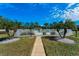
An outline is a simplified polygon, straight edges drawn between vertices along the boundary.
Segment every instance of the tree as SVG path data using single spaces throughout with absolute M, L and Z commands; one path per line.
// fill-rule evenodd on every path
M 22 28 L 22 24 L 23 23 L 17 21 L 13 22 L 14 25 L 12 29 L 13 31 L 13 33 L 12 37 L 13 37 L 17 30 L 17 29 L 21 29 Z
M 27 29 L 29 29 L 30 25 L 30 23 L 26 22 L 28 23 L 25 23 L 24 27 Z
M 0 16 L 0 29 L 3 29 L 3 18 L 4 17 Z
M 65 38 L 67 31 L 67 29 L 70 29 L 75 31 L 76 35 L 75 35 L 77 38 L 77 27 L 74 22 L 70 19 L 66 19 L 65 22 L 61 21 L 57 23 L 58 22 L 55 22 L 53 28 L 54 26 L 54 30 L 55 28 L 59 34 L 61 38 Z M 61 29 L 65 30 L 64 31 L 63 36 L 61 35 L 60 30 Z
M 39 31 L 40 31 L 41 27 L 38 22 L 35 22 L 34 24 L 34 28 Z
M 62 29 L 63 22 L 62 21 L 58 22 L 59 23 L 55 22 L 53 24 L 53 28 L 56 29 L 56 30 L 61 38 L 62 38 L 62 36 L 60 32 L 60 29 Z
M 22 25 L 21 22 L 13 21 L 2 16 L 0 16 L 0 24 L 1 28 L 0 26 L 1 29 L 5 29 L 6 32 L 9 37 L 13 37 L 15 33 L 17 30 L 17 29 L 21 28 Z M 11 30 L 13 30 L 13 35 L 10 35 L 12 34 L 8 32 Z
M 77 38 L 77 27 L 75 23 L 70 19 L 67 19 L 64 24 L 64 35 L 63 37 L 65 37 L 65 33 L 66 35 L 65 31 L 67 31 L 67 29 L 70 29 L 75 31 L 76 35 L 75 35 Z
M 7 19 L 2 16 L 0 16 L 0 27 L 1 29 L 5 29 L 5 30 L 9 37 L 10 37 L 9 30 L 9 25 L 8 27 L 9 21 Z
M 30 24 L 29 22 L 29 28 L 31 32 L 33 28 L 34 30 L 34 23 L 32 21 Z
M 44 23 L 44 27 L 45 29 L 49 29 L 49 23 Z

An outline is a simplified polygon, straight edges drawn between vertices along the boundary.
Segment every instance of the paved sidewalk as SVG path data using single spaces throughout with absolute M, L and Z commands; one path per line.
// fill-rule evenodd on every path
M 45 56 L 45 53 L 43 45 L 41 38 L 41 36 L 37 36 L 35 41 L 34 45 L 31 56 Z

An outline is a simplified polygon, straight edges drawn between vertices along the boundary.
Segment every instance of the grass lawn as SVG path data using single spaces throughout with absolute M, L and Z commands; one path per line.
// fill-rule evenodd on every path
M 77 37 L 75 37 L 75 32 L 74 35 L 66 37 L 68 38 L 76 41 L 77 42 L 79 42 L 79 32 L 78 30 Z
M 78 37 L 72 36 L 68 36 L 67 38 L 71 39 L 77 42 L 79 42 L 79 35 Z
M 0 34 L 0 38 L 4 38 L 9 36 L 5 33 L 6 34 Z
M 42 39 L 44 46 L 45 51 L 47 56 L 77 56 L 78 55 L 79 57 L 79 44 L 71 45 L 66 44 L 59 42 L 51 40 L 47 39 L 49 38 L 43 37 Z M 75 38 L 74 40 L 78 42 L 79 42 L 79 38 Z M 68 36 L 68 38 L 69 38 L 69 37 Z M 72 39 L 72 38 L 71 37 L 71 39 Z
M 7 56 L 27 56 L 31 55 L 32 50 L 35 39 L 35 37 L 21 37 L 23 38 L 19 38 L 21 39 L 15 42 L 4 44 L 0 44 L 0 55 Z

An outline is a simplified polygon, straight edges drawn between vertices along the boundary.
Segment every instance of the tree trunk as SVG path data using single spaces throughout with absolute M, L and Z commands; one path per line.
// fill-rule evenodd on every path
M 77 30 L 74 32 L 76 33 L 75 37 L 77 37 Z
M 66 27 L 65 29 L 64 27 L 64 33 L 63 38 L 65 38 L 67 31 Z
M 62 38 L 61 34 L 60 33 L 58 28 L 57 31 L 60 37 Z
M 10 39 L 10 35 L 8 31 L 7 34 L 9 37 Z
M 13 29 L 13 34 L 12 36 L 13 38 L 17 30 L 16 28 L 14 31 Z
M 5 28 L 7 34 L 10 39 L 9 29 L 7 28 Z

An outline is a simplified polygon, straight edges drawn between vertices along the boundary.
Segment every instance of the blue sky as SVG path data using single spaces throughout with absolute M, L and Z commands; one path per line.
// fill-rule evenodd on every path
M 5 17 L 8 18 L 13 19 L 11 20 L 16 20 L 22 22 L 39 22 L 40 25 L 41 23 L 41 25 L 46 22 L 51 23 L 55 21 L 58 21 L 56 22 L 63 20 L 63 21 L 68 18 L 71 19 L 73 19 L 71 20 L 77 23 L 75 24 L 79 24 L 79 4 L 73 3 L 0 3 L 0 15 Z

